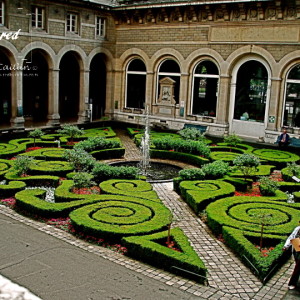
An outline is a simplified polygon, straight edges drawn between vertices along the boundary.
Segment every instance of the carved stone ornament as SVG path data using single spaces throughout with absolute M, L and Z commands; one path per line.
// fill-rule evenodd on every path
M 175 81 L 169 77 L 165 77 L 160 80 L 160 92 L 158 102 L 159 103 L 174 105 L 176 103 L 174 97 L 174 91 Z

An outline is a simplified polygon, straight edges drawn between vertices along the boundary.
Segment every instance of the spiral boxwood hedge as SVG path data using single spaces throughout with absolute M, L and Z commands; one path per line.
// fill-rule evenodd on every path
M 208 204 L 216 200 L 217 199 L 222 198 L 233 195 L 235 191 L 235 187 L 229 183 L 218 180 L 204 180 L 202 181 L 182 181 L 180 184 L 180 188 L 181 194 L 185 200 L 194 211 L 197 215 L 203 210 L 204 210 Z
M 2 176 L 9 171 L 13 165 L 13 161 L 10 160 L 0 159 L 0 179 L 4 177 Z
M 233 149 L 237 148 L 235 149 L 243 150 L 243 152 L 251 152 L 254 148 L 252 146 L 244 144 L 238 144 L 234 147 L 232 147 L 226 143 L 222 142 L 223 143 L 217 143 L 217 146 L 221 147 L 225 147 L 223 146 L 230 148 L 228 149 Z M 213 147 L 214 146 L 210 147 L 213 148 Z
M 124 156 L 125 154 L 125 148 L 121 147 L 122 148 L 105 149 L 101 150 L 97 150 L 90 152 L 91 155 L 98 160 L 105 160 L 109 159 L 120 158 Z
M 249 175 L 249 178 L 256 179 L 260 176 L 269 176 L 276 168 L 276 166 L 272 165 L 259 165 L 257 168 L 257 169 L 253 174 Z M 232 177 L 242 177 L 243 175 L 243 173 L 239 170 L 232 170 L 228 175 Z
M 253 149 L 252 153 L 261 159 L 267 161 L 268 163 L 280 168 L 286 167 L 287 163 L 296 162 L 300 160 L 300 157 L 296 154 L 286 151 L 279 150 L 273 149 L 268 149 L 262 148 L 264 149 Z
M 152 190 L 152 187 L 150 183 L 145 181 L 139 180 L 129 180 L 131 181 L 119 179 L 116 180 L 112 179 L 113 180 L 108 180 L 101 183 L 100 184 L 99 186 L 101 190 L 101 193 L 107 194 L 111 194 L 128 196 L 142 198 L 153 201 L 160 202 L 160 200 L 157 195 L 155 191 Z
M 210 153 L 210 159 L 214 161 L 219 160 L 223 160 L 221 161 L 227 162 L 231 164 L 232 164 L 233 160 L 240 155 L 239 153 L 231 152 L 218 151 L 214 151 Z
M 201 283 L 204 283 L 206 279 L 207 270 L 205 266 L 198 256 L 197 256 L 183 232 L 180 228 L 172 228 L 170 231 L 170 240 L 174 242 L 180 251 L 175 251 L 165 246 L 165 242 L 167 241 L 168 232 L 166 231 L 155 233 L 150 235 L 123 237 L 122 242 L 127 248 L 129 257 L 130 256 L 156 266 L 185 276 L 189 276 Z M 196 277 L 192 275 L 196 273 Z

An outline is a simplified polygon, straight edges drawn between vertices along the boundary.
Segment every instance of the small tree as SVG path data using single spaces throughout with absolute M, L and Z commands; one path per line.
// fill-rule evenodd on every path
M 30 131 L 28 136 L 34 139 L 34 146 L 35 148 L 36 140 L 37 139 L 42 138 L 40 137 L 44 135 L 45 134 L 41 131 L 43 130 L 38 129 L 34 129 L 36 130 Z
M 288 173 L 292 175 L 293 176 L 300 177 L 300 165 L 298 165 L 294 162 L 290 163 L 287 163 L 287 167 Z
M 80 136 L 84 134 L 84 131 L 80 129 L 76 126 L 72 125 L 65 125 L 61 127 L 63 128 L 59 130 L 58 129 L 58 133 L 63 134 L 61 135 L 69 136 L 70 138 L 70 142 L 73 143 L 73 139 L 76 137 Z
M 13 169 L 19 177 L 20 176 L 25 175 L 30 168 L 30 166 L 34 163 L 32 157 L 24 156 L 17 156 L 15 160 L 14 161 Z
M 260 161 L 258 157 L 254 155 L 245 153 L 245 154 L 240 155 L 233 160 L 233 164 L 237 169 L 241 171 L 244 176 L 245 181 L 247 181 L 247 179 L 250 175 L 254 174 L 257 170 L 257 168 L 260 164 Z
M 199 130 L 196 128 L 186 128 L 181 130 L 177 133 L 185 140 L 205 140 L 204 135 L 201 134 L 200 130 Z
M 260 250 L 261 252 L 263 244 L 263 240 L 264 226 L 270 224 L 271 224 L 272 220 L 273 220 L 273 216 L 272 214 L 264 213 L 261 213 L 257 214 L 252 214 L 252 218 L 253 216 L 259 223 L 261 227 L 260 242 L 260 246 L 259 244 Z
M 264 177 L 260 177 L 259 181 L 260 185 L 259 187 L 262 194 L 262 195 L 267 196 L 271 196 L 275 195 L 276 190 L 279 188 L 279 183 L 269 178 L 270 177 L 262 176 Z
M 230 152 L 232 147 L 236 147 L 237 144 L 241 143 L 242 140 L 234 133 L 230 134 L 228 136 L 224 137 L 224 142 L 230 146 Z

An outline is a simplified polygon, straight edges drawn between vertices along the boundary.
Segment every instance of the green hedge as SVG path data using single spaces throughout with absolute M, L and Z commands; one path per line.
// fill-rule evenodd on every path
M 36 159 L 45 160 L 64 160 L 63 156 L 65 151 L 65 149 L 61 148 L 43 148 L 31 151 L 30 151 L 19 155 L 33 157 Z
M 238 144 L 234 147 L 230 147 L 227 143 L 221 142 L 223 143 L 217 143 L 217 146 L 224 147 L 224 146 L 232 149 L 237 148 L 235 149 L 243 150 L 243 152 L 249 152 L 253 151 L 254 147 L 250 146 L 251 145 L 241 144 L 243 143 Z
M 2 176 L 9 171 L 13 165 L 13 161 L 11 160 L 0 159 L 0 179 L 4 177 Z
M 155 201 L 160 203 L 160 200 L 157 195 L 155 191 L 152 190 L 152 187 L 150 183 L 140 180 L 128 180 L 116 179 L 118 180 L 111 179 L 113 180 L 108 180 L 101 183 L 100 184 L 99 186 L 101 190 L 101 193 L 108 194 L 122 195 L 126 196 L 142 198 Z
M 111 195 L 102 195 L 101 200 L 105 198 L 108 200 L 90 205 L 86 205 L 71 212 L 70 217 L 72 224 L 76 231 L 82 232 L 86 235 L 90 235 L 114 241 L 120 241 L 122 237 L 134 235 L 143 235 L 165 230 L 171 219 L 171 213 L 165 206 L 160 203 L 132 197 Z
M 205 209 L 207 205 L 217 199 L 233 195 L 235 191 L 235 187 L 229 183 L 218 180 L 204 180 L 202 181 L 182 181 L 180 184 L 180 190 L 181 194 L 184 199 L 193 210 L 197 214 L 198 214 Z
M 53 161 L 35 160 L 35 164 L 32 164 L 29 169 L 29 173 L 32 175 L 49 175 L 51 174 L 56 176 L 65 177 L 67 173 L 72 172 L 73 168 L 69 162 L 61 161 Z
M 273 149 L 268 149 L 262 148 L 264 149 L 255 149 L 251 152 L 258 157 L 263 160 L 267 160 L 268 164 L 274 165 L 279 168 L 281 168 L 286 167 L 287 163 L 296 162 L 300 160 L 299 156 L 295 154 L 290 152 Z
M 267 234 L 288 235 L 298 225 L 299 219 L 299 204 L 293 204 L 285 202 L 287 198 L 285 193 L 278 190 L 275 197 L 262 197 L 240 196 L 220 199 L 208 205 L 206 209 L 207 215 L 208 225 L 216 235 L 222 234 L 222 226 L 228 226 L 251 232 L 261 232 L 261 227 L 256 217 L 250 216 L 251 212 L 255 213 L 259 212 L 260 213 L 273 214 L 273 220 L 271 225 L 265 226 L 264 231 Z
M 263 237 L 263 247 L 274 247 L 274 249 L 269 252 L 268 256 L 262 256 L 261 252 L 254 246 L 253 241 L 256 241 L 256 244 L 259 245 L 260 233 L 256 233 L 250 232 L 245 233 L 241 230 L 225 226 L 223 228 L 223 237 L 226 243 L 240 258 L 258 277 L 258 278 L 264 282 L 268 280 L 268 275 L 271 271 L 274 272 L 279 269 L 289 256 L 287 255 L 283 255 L 282 249 L 285 241 L 284 237 L 277 235 L 271 235 L 265 234 Z
M 125 148 L 116 148 L 112 149 L 98 150 L 90 152 L 91 155 L 98 160 L 105 160 L 109 159 L 120 158 L 124 156 L 125 154 Z
M 170 232 L 171 241 L 174 241 L 181 252 L 169 248 L 164 244 L 167 240 L 167 231 L 152 234 L 145 236 L 133 236 L 122 238 L 122 244 L 124 244 L 128 251 L 127 255 L 157 267 L 162 268 L 186 277 L 190 277 L 203 284 L 206 280 L 207 269 L 202 261 L 195 252 L 181 229 L 177 228 L 173 228 Z M 193 276 L 192 272 L 198 275 L 199 276 Z
M 17 173 L 11 171 L 9 172 L 7 172 L 4 177 L 8 180 L 11 181 L 24 181 L 29 186 L 43 186 L 43 185 L 47 186 L 51 186 L 55 187 L 57 186 L 59 182 L 59 177 L 57 176 L 43 175 L 37 176 L 39 175 L 33 176 L 21 177 L 15 174 Z
M 272 165 L 259 165 L 256 172 L 248 176 L 251 178 L 255 180 L 256 179 L 260 176 L 269 176 L 276 168 L 276 166 Z M 241 171 L 237 170 L 234 170 L 228 174 L 229 176 L 234 177 L 243 177 L 243 173 Z
M 6 184 L 7 185 L 0 184 L 0 197 L 11 197 L 15 195 L 18 192 L 26 188 L 26 183 L 21 181 L 11 181 Z
M 238 153 L 232 152 L 216 151 L 215 151 L 210 153 L 210 159 L 214 161 L 221 160 L 228 163 L 232 164 L 233 160 L 241 154 Z
M 160 158 L 173 160 L 182 161 L 186 163 L 195 165 L 200 167 L 204 164 L 209 162 L 209 160 L 203 157 L 198 156 L 196 155 L 185 153 L 177 152 L 162 150 L 150 149 L 150 157 L 153 158 Z

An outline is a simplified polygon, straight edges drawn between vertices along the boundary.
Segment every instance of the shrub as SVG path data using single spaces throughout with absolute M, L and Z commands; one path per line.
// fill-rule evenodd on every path
M 92 168 L 92 173 L 97 181 L 102 181 L 110 179 L 137 179 L 138 177 L 138 168 L 134 167 L 126 167 L 124 166 L 116 167 L 100 163 L 96 163 L 93 169 Z
M 16 175 L 21 176 L 21 175 L 25 175 L 30 168 L 30 167 L 33 163 L 33 159 L 32 157 L 24 156 L 17 156 L 16 160 L 14 162 L 13 169 L 16 173 Z
M 203 135 L 201 133 L 197 128 L 186 128 L 181 130 L 177 133 L 185 140 L 201 140 L 205 139 Z
M 178 139 L 171 139 L 166 137 L 164 138 L 153 139 L 153 143 L 156 148 L 156 149 L 163 150 L 173 150 L 179 152 L 188 153 L 198 155 L 200 155 L 204 157 L 209 157 L 210 151 L 209 147 L 203 142 L 199 141 L 184 140 Z
M 182 170 L 179 172 L 179 176 L 180 176 L 182 180 L 201 180 L 205 178 L 205 174 L 202 169 L 198 168 L 194 168 L 190 169 L 186 169 Z
M 229 136 L 224 137 L 224 142 L 230 146 L 231 147 L 236 147 L 237 145 L 237 144 L 241 143 L 242 140 L 235 134 L 233 133 L 231 134 L 227 135 Z
M 29 137 L 32 137 L 34 140 L 34 148 L 35 146 L 35 142 L 37 138 L 41 138 L 42 137 L 44 133 L 41 131 L 43 130 L 37 129 L 34 130 L 29 132 Z
M 204 172 L 206 180 L 207 179 L 216 179 L 221 178 L 229 172 L 229 164 L 223 161 L 214 161 L 214 162 L 207 164 L 205 164 L 202 168 L 203 173 Z
M 118 140 L 112 139 L 106 139 L 102 137 L 89 137 L 89 138 L 76 144 L 74 147 L 74 149 L 80 149 L 89 152 L 96 150 L 110 149 L 115 148 L 120 148 L 121 146 L 120 142 Z
M 97 184 L 93 181 L 91 180 L 95 177 L 93 175 L 86 172 L 78 172 L 73 176 L 74 186 L 78 188 L 86 188 L 94 185 Z
M 73 149 L 71 150 L 65 150 L 63 157 L 64 158 L 69 161 L 73 168 L 78 171 L 91 171 L 94 166 L 96 161 L 93 157 L 93 156 L 89 154 L 85 151 L 81 149 Z
M 243 173 L 245 180 L 252 174 L 256 171 L 258 166 L 259 166 L 260 162 L 259 158 L 252 154 L 248 154 L 247 153 L 240 155 L 233 160 L 233 163 L 237 169 L 241 171 Z
M 280 187 L 279 186 L 278 182 L 275 181 L 270 179 L 269 177 L 264 176 L 259 179 L 260 186 L 259 187 L 262 195 L 267 196 L 271 196 L 275 195 L 276 190 Z
M 298 165 L 294 162 L 290 163 L 287 163 L 287 172 L 293 176 L 300 177 L 300 165 Z

